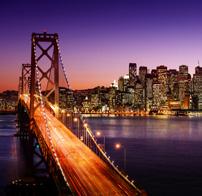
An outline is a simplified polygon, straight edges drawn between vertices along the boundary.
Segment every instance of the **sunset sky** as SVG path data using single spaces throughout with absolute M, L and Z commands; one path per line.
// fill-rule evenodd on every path
M 202 1 L 192 0 L 103 0 L 42 0 L 17 0 L 1 0 L 0 5 L 0 36 L 0 91 L 7 89 L 17 89 L 18 83 L 18 78 L 20 74 L 21 64 L 30 62 L 31 58 L 31 33 L 47 31 L 49 33 L 58 33 L 60 38 L 60 45 L 64 62 L 68 75 L 70 85 L 73 89 L 88 88 L 100 85 L 108 86 L 115 79 L 128 72 L 128 66 L 129 62 L 135 62 L 140 66 L 146 66 L 150 69 L 154 68 L 159 65 L 163 64 L 171 68 L 178 68 L 179 65 L 184 64 L 188 65 L 191 73 L 193 73 L 199 59 L 202 65 Z

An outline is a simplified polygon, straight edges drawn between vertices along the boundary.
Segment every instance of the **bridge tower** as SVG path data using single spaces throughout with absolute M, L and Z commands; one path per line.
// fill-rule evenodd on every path
M 20 93 L 24 94 L 28 94 L 30 90 L 30 83 L 31 69 L 31 65 L 27 63 L 28 64 L 22 64 L 22 68 L 21 83 L 21 90 L 22 92 Z
M 59 101 L 59 51 L 57 41 L 58 43 L 58 34 L 47 34 L 46 32 L 41 34 L 35 33 L 32 34 L 32 38 L 31 43 L 32 41 L 31 52 L 31 76 L 30 97 L 30 115 L 31 119 L 33 118 L 36 107 L 35 108 L 34 103 L 36 98 L 35 96 L 37 93 L 38 88 L 37 85 L 37 80 L 41 81 L 45 81 L 46 85 L 45 85 L 47 88 L 50 83 L 53 86 L 52 89 L 42 89 L 43 92 L 47 93 L 45 98 L 48 99 L 49 96 L 54 94 L 54 100 L 53 100 L 55 108 L 55 113 L 56 117 L 58 115 Z M 48 61 L 50 61 L 45 63 L 45 67 L 40 65 L 40 60 L 44 63 L 42 59 L 42 58 L 47 57 Z M 52 74 L 54 75 L 53 79 L 49 76 Z M 37 76 L 37 70 L 40 75 L 41 76 Z

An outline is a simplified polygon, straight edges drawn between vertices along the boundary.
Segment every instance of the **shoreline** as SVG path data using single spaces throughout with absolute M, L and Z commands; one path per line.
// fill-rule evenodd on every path
M 130 113 L 124 114 L 108 113 L 82 113 L 83 116 L 88 117 L 163 117 L 161 118 L 166 117 L 164 118 L 171 117 L 191 117 L 189 118 L 194 117 L 202 117 L 202 112 L 188 112 L 190 113 L 176 114 L 134 114 Z
M 17 111 L 0 111 L 0 115 L 9 115 L 13 114 L 13 115 L 17 114 Z

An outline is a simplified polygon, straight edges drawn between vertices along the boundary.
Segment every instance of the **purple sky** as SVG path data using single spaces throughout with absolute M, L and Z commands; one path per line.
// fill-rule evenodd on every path
M 146 66 L 150 69 L 154 68 L 162 63 L 170 68 L 178 68 L 179 65 L 184 64 L 188 65 L 191 73 L 193 73 L 198 60 L 202 62 L 202 2 L 194 0 L 162 0 L 158 1 L 146 0 L 56 0 L 55 1 L 47 0 L 40 1 L 36 0 L 17 1 L 1 0 L 0 5 L 0 23 L 1 27 L 0 48 L 0 91 L 7 89 L 17 89 L 19 75 L 22 63 L 30 62 L 31 56 L 31 32 L 42 32 L 46 30 L 51 33 L 58 32 L 60 39 L 60 45 L 64 62 L 68 75 L 70 86 L 75 89 L 92 87 L 98 85 L 108 85 L 115 79 L 128 72 L 128 66 L 129 62 L 135 62 L 140 66 Z

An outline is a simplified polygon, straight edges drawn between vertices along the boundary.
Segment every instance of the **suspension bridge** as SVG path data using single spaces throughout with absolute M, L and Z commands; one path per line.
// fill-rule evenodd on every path
M 69 90 L 68 80 L 62 58 L 59 45 L 59 39 L 57 34 L 37 33 L 33 33 L 31 40 L 31 64 L 22 64 L 22 70 L 19 82 L 18 123 L 19 121 L 19 135 L 22 137 L 27 136 L 32 143 L 33 148 L 40 159 L 36 166 L 37 167 L 44 161 L 48 172 L 53 179 L 60 195 L 147 195 L 144 191 L 138 188 L 135 181 L 131 179 L 120 170 L 110 158 L 102 147 L 99 145 L 95 136 L 91 130 L 89 125 L 85 119 L 80 113 L 68 108 L 60 108 L 60 87 L 62 86 Z M 61 72 L 64 77 L 64 82 L 60 84 Z M 35 149 L 38 145 L 40 153 Z M 42 60 L 46 57 L 46 61 Z M 75 130 L 75 123 L 77 126 Z

